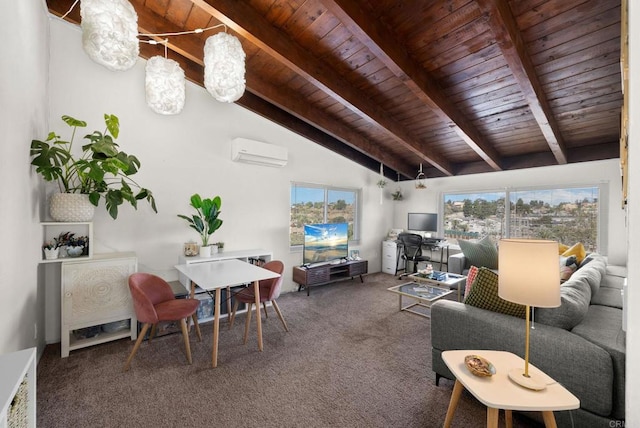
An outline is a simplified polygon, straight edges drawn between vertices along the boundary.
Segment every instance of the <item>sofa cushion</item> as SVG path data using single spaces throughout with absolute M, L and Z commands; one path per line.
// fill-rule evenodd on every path
M 622 309 L 622 296 L 621 289 L 601 286 L 598 291 L 596 295 L 591 298 L 591 305 L 598 305 L 621 309 Z
M 553 326 L 567 330 L 570 330 L 582 321 L 587 312 L 591 298 L 591 289 L 585 277 L 587 277 L 591 274 L 592 270 L 586 270 L 582 273 L 579 269 L 569 280 L 560 286 L 561 302 L 561 306 L 554 308 L 535 308 L 535 320 L 540 323 Z M 599 274 L 597 270 L 593 270 L 593 275 Z
M 483 267 L 479 269 L 474 282 L 469 293 L 465 298 L 464 303 L 476 307 L 508 315 L 524 318 L 526 313 L 526 307 L 503 299 L 498 296 L 498 274 L 486 268 Z
M 575 275 L 577 279 L 585 280 L 589 285 L 591 289 L 591 295 L 593 296 L 597 295 L 601 283 L 606 274 L 607 268 L 606 257 L 596 253 L 591 253 L 582 263 L 577 271 L 572 275 L 571 280 Z
M 466 259 L 467 267 L 471 266 L 486 267 L 490 269 L 498 269 L 498 251 L 496 247 L 489 236 L 486 236 L 477 242 L 473 242 L 465 240 L 457 240 L 460 248 Z

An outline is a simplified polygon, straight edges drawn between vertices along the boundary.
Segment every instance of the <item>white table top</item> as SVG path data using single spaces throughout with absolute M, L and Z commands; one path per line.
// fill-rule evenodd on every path
M 508 378 L 508 371 L 513 368 L 524 368 L 524 360 L 516 355 L 506 351 L 476 350 L 456 350 L 454 351 L 443 351 L 442 356 L 444 362 L 463 386 L 481 402 L 489 407 L 508 410 L 535 411 L 555 411 L 575 409 L 579 408 L 580 403 L 578 399 L 561 385 L 530 363 L 529 370 L 531 374 L 536 373 L 547 381 L 547 388 L 541 391 L 533 391 L 516 384 Z M 481 377 L 471 374 L 464 362 L 464 358 L 468 355 L 478 355 L 486 359 L 493 364 L 496 369 L 496 374 L 490 377 Z
M 267 269 L 236 259 L 206 263 L 181 264 L 174 266 L 177 270 L 185 275 L 200 287 L 206 290 L 212 290 L 268 279 L 280 277 L 280 274 Z

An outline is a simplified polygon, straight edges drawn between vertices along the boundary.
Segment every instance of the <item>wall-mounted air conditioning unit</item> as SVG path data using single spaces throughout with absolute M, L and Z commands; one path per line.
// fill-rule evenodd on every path
M 287 148 L 258 141 L 242 138 L 235 138 L 232 142 L 232 161 L 248 163 L 259 165 L 277 167 L 282 167 L 287 164 L 288 156 Z

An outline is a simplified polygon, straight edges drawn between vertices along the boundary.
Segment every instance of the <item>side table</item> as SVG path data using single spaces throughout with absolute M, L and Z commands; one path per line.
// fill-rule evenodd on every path
M 546 428 L 557 428 L 553 411 L 577 409 L 580 405 L 578 398 L 540 370 L 530 364 L 529 368 L 530 372 L 534 372 L 548 380 L 546 389 L 539 391 L 529 390 L 514 383 L 508 377 L 508 372 L 511 368 L 524 366 L 524 360 L 516 355 L 506 351 L 476 350 L 443 351 L 442 356 L 444 362 L 454 375 L 456 379 L 443 427 L 450 427 L 463 388 L 468 390 L 474 397 L 487 406 L 487 427 L 498 428 L 498 419 L 499 409 L 504 409 L 507 428 L 511 426 L 512 410 L 525 411 L 541 411 Z M 490 377 L 479 377 L 471 374 L 465 365 L 464 358 L 468 355 L 478 355 L 483 357 L 493 364 L 497 373 Z

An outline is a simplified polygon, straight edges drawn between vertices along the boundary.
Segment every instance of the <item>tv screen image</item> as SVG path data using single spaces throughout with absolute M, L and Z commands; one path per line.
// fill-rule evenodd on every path
M 433 232 L 437 232 L 438 228 L 438 217 L 436 213 L 408 213 L 408 225 L 407 229 L 412 231 Z
M 303 263 L 307 264 L 327 262 L 337 259 L 348 257 L 348 223 L 327 223 L 325 224 L 308 224 L 304 225 L 304 240 Z

